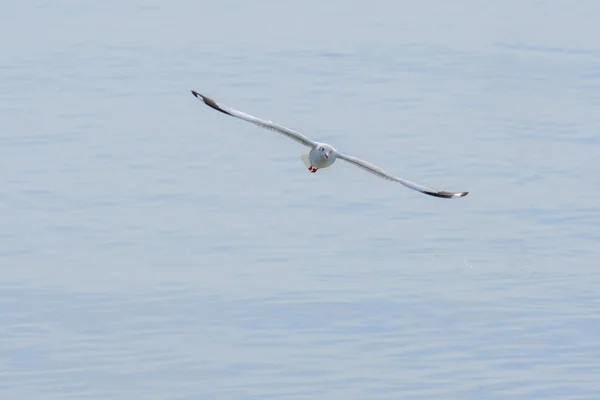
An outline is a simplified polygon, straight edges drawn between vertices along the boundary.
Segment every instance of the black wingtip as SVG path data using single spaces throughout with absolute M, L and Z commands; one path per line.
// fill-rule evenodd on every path
M 456 192 L 458 193 L 439 191 L 441 192 L 434 192 L 426 191 L 425 194 L 435 197 L 442 198 L 458 198 L 466 196 L 469 192 Z
M 197 98 L 201 99 L 206 105 L 214 109 L 227 115 L 231 115 L 229 113 L 220 108 L 214 100 L 209 97 L 200 94 L 194 90 L 191 90 L 192 94 Z

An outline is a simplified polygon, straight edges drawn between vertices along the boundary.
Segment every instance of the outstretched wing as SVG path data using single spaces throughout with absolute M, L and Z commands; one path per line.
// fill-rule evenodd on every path
M 421 185 L 407 180 L 395 177 L 390 174 L 379 167 L 358 158 L 339 153 L 338 152 L 337 158 L 344 160 L 367 171 L 384 179 L 400 183 L 409 188 L 431 196 L 443 198 L 457 198 L 466 196 L 469 192 L 451 192 L 439 190 Z
M 201 99 L 205 104 L 214 109 L 230 116 L 235 117 L 250 122 L 263 128 L 275 131 L 280 133 L 308 147 L 314 147 L 317 143 L 297 132 L 268 120 L 264 120 L 226 106 L 218 103 L 209 97 L 202 95 L 193 90 L 192 89 L 192 94 L 197 98 Z

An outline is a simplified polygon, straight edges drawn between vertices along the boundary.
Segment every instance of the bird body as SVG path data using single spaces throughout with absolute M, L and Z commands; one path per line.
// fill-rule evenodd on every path
M 336 159 L 337 152 L 331 145 L 324 143 L 316 142 L 315 146 L 311 148 L 307 156 L 309 163 L 308 167 L 310 172 L 316 172 L 316 170 L 321 169 L 327 168 L 333 165 Z
M 264 120 L 245 113 L 216 102 L 211 98 L 200 94 L 192 89 L 192 94 L 197 98 L 201 100 L 208 106 L 224 114 L 247 121 L 266 129 L 278 132 L 310 148 L 308 154 L 301 155 L 301 159 L 310 172 L 314 173 L 321 169 L 331 167 L 337 159 L 343 160 L 381 178 L 399 183 L 409 188 L 431 196 L 442 198 L 457 198 L 466 196 L 469 192 L 452 192 L 440 190 L 425 186 L 400 178 L 393 176 L 379 167 L 353 156 L 342 153 L 329 144 L 315 141 L 294 130 L 284 127 L 269 120 Z

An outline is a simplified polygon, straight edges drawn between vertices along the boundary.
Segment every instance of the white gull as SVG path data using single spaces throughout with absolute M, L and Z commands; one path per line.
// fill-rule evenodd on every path
M 403 179 L 393 176 L 379 167 L 368 162 L 355 157 L 341 153 L 332 146 L 326 143 L 314 141 L 308 138 L 300 133 L 280 125 L 269 120 L 264 120 L 226 106 L 217 102 L 211 98 L 192 90 L 192 94 L 197 98 L 201 99 L 205 104 L 214 109 L 227 115 L 247 121 L 266 129 L 272 130 L 280 133 L 310 148 L 309 153 L 301 155 L 301 159 L 310 172 L 314 173 L 318 170 L 330 167 L 338 158 L 352 164 L 384 179 L 397 182 L 409 188 L 431 196 L 442 198 L 457 198 L 466 196 L 469 192 L 452 192 L 440 190 L 425 186 Z

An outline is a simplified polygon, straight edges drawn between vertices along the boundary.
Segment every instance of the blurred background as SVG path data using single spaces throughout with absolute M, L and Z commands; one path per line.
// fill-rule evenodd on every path
M 600 239 L 600 46 L 599 3 L 595 1 L 340 1 L 114 1 L 94 2 L 8 0 L 0 5 L 0 396 L 7 399 L 475 399 L 600 399 L 600 307 L 598 263 Z M 310 174 L 299 159 L 306 149 L 288 138 L 211 110 L 192 96 L 191 88 L 244 112 L 280 123 L 378 165 L 397 176 L 445 190 L 471 192 L 457 201 L 433 198 L 376 177 L 341 161 L 326 171 Z

